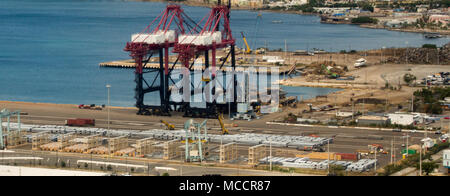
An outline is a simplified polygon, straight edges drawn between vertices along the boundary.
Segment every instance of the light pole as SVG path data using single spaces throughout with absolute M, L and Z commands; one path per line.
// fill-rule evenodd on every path
M 407 54 L 408 46 L 408 41 L 406 41 L 405 44 L 406 44 L 405 53 L 405 59 L 406 57 L 405 61 L 406 59 L 406 64 L 408 64 L 408 52 Z
M 108 98 L 107 108 L 108 107 L 107 109 L 108 117 L 107 125 L 109 131 L 110 127 L 110 91 L 111 85 L 107 84 L 106 87 L 108 91 L 108 96 L 107 94 Z

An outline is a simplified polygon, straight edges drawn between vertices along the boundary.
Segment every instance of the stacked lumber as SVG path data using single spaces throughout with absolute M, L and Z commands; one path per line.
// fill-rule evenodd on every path
M 156 142 L 151 140 L 153 138 L 144 138 L 146 139 L 137 140 L 136 143 L 135 147 L 136 149 L 136 155 L 139 156 L 144 156 L 146 154 L 152 153 L 154 149 L 153 146 L 153 144 L 156 144 Z
M 59 142 L 53 142 L 51 143 L 45 144 L 40 146 L 40 149 L 44 151 L 60 151 L 62 148 L 62 144 Z
M 42 132 L 44 133 L 38 133 L 32 134 L 32 150 L 41 150 L 40 146 L 46 144 L 50 142 L 49 134 L 46 132 Z
M 87 153 L 92 154 L 109 154 L 108 152 L 108 148 L 103 146 L 99 146 L 99 147 L 94 148 L 87 151 Z
M 63 152 L 69 152 L 82 153 L 86 152 L 89 148 L 88 144 L 78 144 L 64 148 Z
M 117 156 L 125 156 L 134 157 L 135 155 L 136 149 L 134 148 L 126 148 L 115 152 L 114 155 Z
M 22 145 L 26 143 L 27 142 L 24 136 L 25 136 L 25 132 L 23 131 L 10 131 L 8 135 L 7 136 L 8 146 L 11 147 Z

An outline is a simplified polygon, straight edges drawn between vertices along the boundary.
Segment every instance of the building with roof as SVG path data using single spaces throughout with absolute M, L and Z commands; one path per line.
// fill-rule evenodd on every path
M 363 125 L 367 126 L 372 125 L 383 126 L 389 124 L 389 119 L 387 117 L 381 116 L 362 116 L 357 119 L 357 124 L 359 125 Z

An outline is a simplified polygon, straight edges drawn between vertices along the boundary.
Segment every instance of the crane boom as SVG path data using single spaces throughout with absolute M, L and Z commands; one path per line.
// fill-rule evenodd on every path
M 223 122 L 223 116 L 221 113 L 219 116 L 218 114 L 218 119 L 222 130 L 222 134 L 224 135 L 229 134 L 229 132 L 225 127 L 224 123 Z
M 241 32 L 241 34 L 243 38 L 243 40 L 246 46 L 246 50 L 245 53 L 250 54 L 251 52 L 251 48 L 249 46 L 245 36 L 243 32 Z

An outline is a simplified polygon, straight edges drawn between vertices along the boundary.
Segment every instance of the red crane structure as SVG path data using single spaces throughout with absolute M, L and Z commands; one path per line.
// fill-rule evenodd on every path
M 130 56 L 135 60 L 135 84 L 136 82 L 135 95 L 136 102 L 135 106 L 139 109 L 137 113 L 140 114 L 149 114 L 170 115 L 169 94 L 169 87 L 170 71 L 174 69 L 169 68 L 169 48 L 173 47 L 178 41 L 179 34 L 185 34 L 187 28 L 192 28 L 192 24 L 196 23 L 186 15 L 179 5 L 167 5 L 165 10 L 148 25 L 141 33 L 133 34 L 130 42 L 126 43 L 125 51 L 130 52 Z M 144 97 L 146 93 L 159 92 L 160 100 L 160 105 L 148 105 L 144 104 Z M 147 71 L 146 65 L 154 54 L 158 54 L 159 60 L 160 68 Z M 144 74 L 159 72 L 159 73 L 153 75 L 153 81 L 150 85 L 144 77 Z M 151 26 L 155 24 L 157 25 L 152 30 Z M 159 23 L 155 23 L 159 18 Z M 157 83 L 158 78 L 161 80 Z M 175 66 L 176 62 L 172 65 Z
M 235 40 L 232 35 L 230 24 L 230 4 L 227 6 L 219 4 L 211 9 L 211 11 L 198 23 L 201 24 L 206 17 L 207 19 L 203 27 L 199 33 L 191 33 L 180 36 L 177 44 L 175 44 L 173 52 L 179 54 L 178 57 L 186 69 L 193 71 L 191 60 L 195 61 L 202 53 L 205 59 L 204 70 L 202 73 L 202 92 L 208 91 L 214 97 L 216 83 L 221 81 L 215 81 L 217 70 L 221 71 L 224 64 L 231 54 L 231 62 L 232 74 L 234 74 L 235 68 Z M 228 103 L 218 103 L 215 101 L 210 101 L 202 100 L 207 103 L 205 108 L 194 108 L 189 104 L 185 104 L 183 110 L 185 112 L 185 116 L 217 118 L 218 113 L 226 113 L 236 111 L 236 88 L 232 88 L 234 98 Z M 218 69 L 216 69 L 216 55 L 217 49 L 225 48 L 230 47 L 230 50 Z M 232 77 L 233 83 L 229 83 L 229 85 L 236 86 L 236 77 Z M 204 87 L 211 82 L 215 84 L 212 84 L 213 88 L 205 89 Z M 226 88 L 222 92 L 226 93 L 226 90 L 231 88 Z M 223 75 L 230 74 L 223 71 Z M 211 54 L 211 64 L 209 57 L 210 52 Z M 209 71 L 210 69 L 211 71 L 205 74 L 205 71 Z M 196 85 L 191 84 L 192 87 Z
M 176 110 L 184 112 L 185 116 L 213 118 L 217 118 L 219 112 L 223 113 L 236 111 L 236 89 L 234 89 L 234 98 L 232 102 L 226 103 L 221 103 L 211 102 L 206 104 L 206 108 L 199 108 L 193 107 L 190 101 L 175 102 L 170 100 L 171 93 L 169 89 L 176 82 L 171 78 L 171 74 L 179 60 L 192 75 L 194 62 L 199 56 L 203 54 L 205 58 L 205 67 L 202 72 L 203 75 L 210 68 L 209 55 L 211 50 L 211 64 L 212 71 L 210 79 L 202 80 L 202 91 L 205 91 L 204 87 L 209 83 L 214 81 L 216 74 L 216 53 L 217 49 L 230 47 L 230 50 L 218 69 L 220 71 L 231 54 L 231 67 L 234 72 L 235 68 L 235 41 L 232 36 L 230 25 L 230 1 L 227 6 L 220 5 L 220 0 L 218 5 L 212 8 L 210 12 L 198 23 L 196 23 L 186 15 L 179 5 L 167 5 L 166 9 L 157 17 L 140 33 L 132 35 L 131 42 L 127 43 L 125 49 L 135 61 L 136 66 L 135 71 L 135 78 L 136 86 L 135 91 L 136 107 L 139 109 L 137 114 L 144 115 L 170 115 L 171 111 Z M 150 105 L 144 104 L 144 97 L 146 93 L 159 92 L 160 100 L 160 105 Z M 160 65 L 158 69 L 152 69 L 146 66 L 154 54 L 158 55 Z M 169 48 L 173 48 L 172 52 L 178 54 L 176 61 L 169 67 Z M 143 75 L 148 73 L 153 73 L 153 83 L 149 84 Z M 234 85 L 230 83 L 230 85 L 236 86 L 236 79 L 232 76 Z M 207 17 L 203 27 L 200 26 Z M 150 27 L 155 23 L 156 27 L 152 28 Z M 159 19 L 158 23 L 155 22 Z

